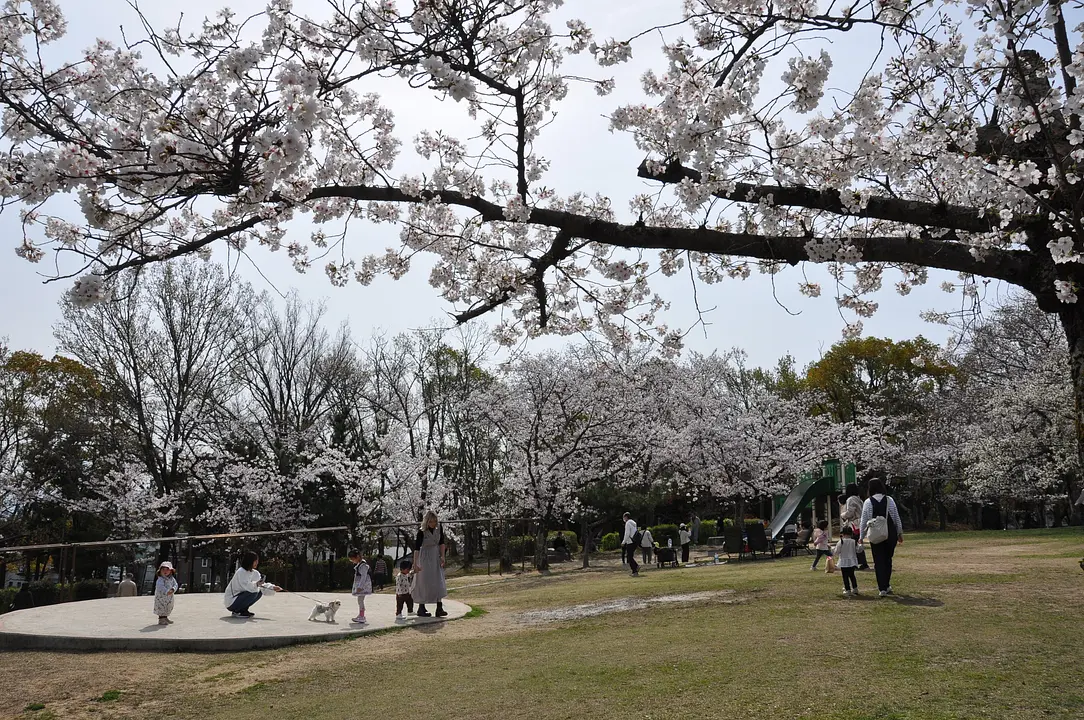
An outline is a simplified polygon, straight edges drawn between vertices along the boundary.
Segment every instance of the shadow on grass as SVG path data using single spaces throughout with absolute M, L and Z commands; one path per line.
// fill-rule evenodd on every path
M 943 601 L 930 597 L 903 595 L 891 595 L 885 599 L 889 599 L 900 605 L 916 607 L 944 607 Z

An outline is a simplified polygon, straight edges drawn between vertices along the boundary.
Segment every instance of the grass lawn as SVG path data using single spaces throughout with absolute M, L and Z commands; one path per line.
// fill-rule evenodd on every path
M 626 576 L 608 557 L 600 569 L 525 576 L 494 582 L 474 574 L 451 582 L 453 597 L 485 610 L 474 617 L 438 626 L 389 632 L 349 641 L 232 655 L 201 655 L 5 653 L 0 659 L 0 717 L 47 719 L 101 717 L 240 718 L 470 718 L 636 718 L 816 718 L 821 719 L 1084 718 L 1084 575 L 1077 563 L 1084 552 L 1084 531 L 1070 530 L 909 535 L 896 555 L 895 599 L 877 599 L 873 573 L 858 573 L 863 597 L 843 598 L 841 576 L 810 572 L 807 559 L 787 559 L 674 570 L 646 570 L 639 579 Z M 631 599 L 662 598 L 621 609 Z M 693 594 L 692 601 L 677 601 L 671 596 Z

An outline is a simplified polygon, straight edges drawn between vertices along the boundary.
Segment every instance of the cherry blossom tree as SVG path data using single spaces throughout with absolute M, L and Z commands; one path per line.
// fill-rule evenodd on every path
M 17 252 L 31 262 L 57 251 L 59 275 L 79 274 L 72 296 L 80 303 L 103 299 L 119 272 L 179 255 L 241 252 L 251 243 L 286 251 L 300 271 L 322 262 L 331 283 L 369 282 L 380 272 L 400 277 L 420 251 L 436 256 L 430 280 L 463 321 L 503 307 L 497 337 L 510 343 L 520 333 L 572 333 L 593 327 L 626 344 L 647 331 L 673 348 L 681 337 L 657 321 L 665 302 L 650 289 L 653 275 L 688 268 L 705 283 L 805 263 L 825 263 L 835 279 L 838 305 L 862 317 L 876 310 L 867 296 L 895 272 L 901 294 L 926 281 L 930 268 L 957 272 L 966 297 L 976 297 L 979 278 L 1002 280 L 1024 288 L 1059 319 L 1068 336 L 1078 426 L 1084 404 L 1084 309 L 1076 299 L 1084 282 L 1079 164 L 1084 155 L 1080 122 L 1084 56 L 1069 18 L 1080 0 L 970 0 L 966 4 L 867 0 L 842 5 L 833 2 L 673 0 L 673 23 L 629 38 L 597 39 L 583 22 L 554 16 L 561 0 L 416 0 L 329 0 L 309 17 L 280 0 L 250 19 L 224 11 L 191 34 L 149 27 L 140 44 L 100 41 L 81 56 L 50 63 L 48 50 L 68 29 L 56 0 L 10 1 L 0 31 L 0 101 L 6 145 L 0 178 L 4 206 L 20 212 L 25 233 Z M 643 69 L 644 102 L 607 107 L 614 130 L 631 133 L 642 154 L 629 165 L 658 189 L 633 198 L 610 198 L 604 193 L 562 195 L 541 184 L 550 163 L 534 149 L 574 83 L 586 83 L 605 96 L 615 87 L 605 68 L 629 61 L 661 33 L 665 67 Z M 412 140 L 429 171 L 405 177 L 395 169 L 401 145 L 391 112 L 376 93 L 375 77 L 392 78 L 463 107 L 477 129 L 468 139 L 429 129 Z M 339 254 L 359 223 L 399 223 L 401 246 L 380 254 Z M 564 69 L 571 57 L 587 52 L 599 66 L 587 79 Z M 296 220 L 315 224 L 307 238 L 288 230 Z M 821 286 L 803 278 L 802 291 L 818 296 Z M 838 48 L 845 44 L 852 53 L 840 64 Z
M 503 488 L 517 508 L 541 520 L 537 528 L 535 566 L 541 571 L 547 567 L 546 552 L 547 524 L 578 510 L 582 493 L 600 481 L 609 480 L 617 484 L 633 481 L 639 444 L 631 431 L 641 425 L 634 418 L 643 406 L 636 387 L 612 367 L 597 363 L 586 348 L 572 348 L 559 355 L 552 353 L 525 356 L 508 365 L 500 375 L 500 382 L 474 398 L 480 422 L 494 426 L 501 438 L 506 466 Z
M 883 462 L 886 444 L 878 422 L 831 422 L 826 416 L 809 414 L 810 397 L 784 398 L 773 389 L 765 373 L 747 368 L 741 350 L 722 355 L 693 355 L 681 369 L 680 394 L 674 400 L 677 435 L 675 462 L 684 477 L 716 496 L 735 500 L 739 517 L 744 501 L 790 490 L 797 476 L 830 456 L 861 462 Z
M 960 425 L 962 438 L 960 448 L 965 465 L 967 491 L 978 501 L 1015 500 L 1055 505 L 1055 518 L 1062 512 L 1079 519 L 1080 481 L 1070 375 L 1064 363 L 1066 349 L 1064 333 L 1056 321 L 1025 296 L 1011 296 L 983 324 L 967 333 L 961 355 L 961 366 L 969 379 L 968 386 L 961 389 L 970 412 Z

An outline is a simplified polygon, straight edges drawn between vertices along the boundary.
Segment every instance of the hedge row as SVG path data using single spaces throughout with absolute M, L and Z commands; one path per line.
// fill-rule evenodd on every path
M 532 535 L 524 535 L 522 536 L 514 536 L 509 538 L 509 549 L 511 557 L 516 560 L 526 557 L 533 557 L 536 549 L 536 537 Z M 576 533 L 572 531 L 549 531 L 547 537 L 547 547 L 551 547 L 555 538 L 560 534 L 564 538 L 570 553 L 574 555 L 579 552 L 580 547 Z M 492 560 L 500 557 L 500 538 L 489 538 L 487 549 L 488 555 Z
M 109 585 L 104 579 L 89 579 L 70 584 L 61 585 L 47 581 L 36 581 L 29 583 L 28 589 L 31 594 L 35 606 L 45 606 L 73 600 L 77 601 L 107 598 Z M 9 612 L 18 589 L 13 588 L 0 589 L 0 613 Z
M 674 524 L 662 524 L 649 527 L 653 541 L 660 546 L 666 546 L 668 539 L 672 541 L 675 547 L 680 545 L 679 525 Z M 702 544 L 706 543 L 707 538 L 718 535 L 718 523 L 712 519 L 701 522 L 698 540 Z M 614 532 L 603 535 L 600 541 L 600 549 L 604 551 L 615 550 L 619 548 L 622 537 L 620 533 Z M 724 520 L 724 524 L 729 524 L 729 520 Z

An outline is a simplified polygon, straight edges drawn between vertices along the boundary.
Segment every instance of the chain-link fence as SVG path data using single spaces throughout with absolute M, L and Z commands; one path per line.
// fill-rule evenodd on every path
M 355 546 L 368 558 L 378 585 L 390 582 L 399 563 L 411 556 L 419 526 L 417 522 L 365 526 L 354 532 L 346 526 L 169 537 L 34 545 L 0 548 L 0 568 L 3 572 L 0 594 L 0 612 L 8 610 L 17 591 L 25 586 L 37 605 L 114 596 L 128 575 L 139 595 L 152 592 L 157 567 L 162 560 L 171 560 L 183 592 L 222 592 L 245 550 L 255 550 L 261 557 L 259 568 L 269 581 L 294 591 L 331 591 L 348 589 L 354 572 L 346 554 Z M 533 563 L 538 521 L 530 518 L 474 518 L 442 521 L 448 543 L 447 564 L 449 573 L 503 573 L 526 569 Z

